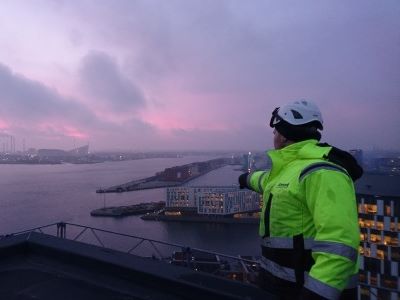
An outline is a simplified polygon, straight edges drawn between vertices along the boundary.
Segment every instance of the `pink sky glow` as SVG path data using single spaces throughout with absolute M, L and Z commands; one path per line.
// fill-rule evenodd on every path
M 267 123 L 272 110 L 277 106 L 302 98 L 310 99 L 318 104 L 324 117 L 323 141 L 343 148 L 384 149 L 400 149 L 400 4 L 397 0 L 377 1 L 367 0 L 341 1 L 280 1 L 180 0 L 58 1 L 46 0 L 38 1 L 6 0 L 0 3 L 0 136 L 15 136 L 16 150 L 21 150 L 24 140 L 26 147 L 71 149 L 75 143 L 83 144 L 90 143 L 91 151 L 116 149 L 137 150 L 261 150 L 272 147 L 272 135 Z

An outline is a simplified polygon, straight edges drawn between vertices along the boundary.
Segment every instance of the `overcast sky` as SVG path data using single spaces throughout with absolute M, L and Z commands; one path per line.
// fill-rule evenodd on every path
M 272 130 L 267 126 L 272 110 L 277 106 L 302 98 L 310 99 L 318 104 L 324 117 L 323 141 L 345 148 L 359 148 L 400 149 L 400 4 L 398 0 L 319 1 L 159 0 L 128 1 L 85 0 L 75 1 L 37 0 L 33 1 L 1 0 L 0 5 L 0 143 L 9 135 L 15 136 L 17 150 L 21 150 L 23 138 L 27 147 L 67 149 L 89 143 L 92 150 L 126 149 L 131 150 L 254 150 L 272 148 Z

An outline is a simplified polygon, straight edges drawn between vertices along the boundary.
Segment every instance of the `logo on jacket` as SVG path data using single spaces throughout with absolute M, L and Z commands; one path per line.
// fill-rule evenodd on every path
M 289 184 L 290 183 L 279 183 L 275 186 L 278 188 L 288 188 Z

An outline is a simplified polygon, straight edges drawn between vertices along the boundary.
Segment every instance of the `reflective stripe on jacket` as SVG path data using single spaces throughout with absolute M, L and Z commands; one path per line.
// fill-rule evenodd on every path
M 252 173 L 248 176 L 248 186 L 255 191 L 263 194 L 263 206 L 260 221 L 259 233 L 263 240 L 262 250 L 264 267 L 275 276 L 285 280 L 295 282 L 328 299 L 337 299 L 343 289 L 353 287 L 358 270 L 358 259 L 359 233 L 357 207 L 353 183 L 344 168 L 329 162 L 324 159 L 332 148 L 328 147 L 319 147 L 316 140 L 307 140 L 290 145 L 282 149 L 269 151 L 268 154 L 272 161 L 272 169 L 268 171 L 260 171 Z

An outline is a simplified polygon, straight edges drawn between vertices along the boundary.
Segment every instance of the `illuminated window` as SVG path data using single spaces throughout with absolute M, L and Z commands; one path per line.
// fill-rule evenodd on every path
M 385 207 L 385 215 L 386 215 L 390 216 L 391 214 L 391 207 L 387 205 Z
M 364 248 L 362 254 L 367 257 L 370 257 L 370 248 Z
M 374 243 L 380 243 L 381 241 L 381 237 L 380 235 L 372 234 L 370 236 L 370 241 Z
M 393 231 L 397 231 L 397 227 L 395 226 L 398 225 L 394 222 L 391 222 L 390 226 L 390 230 Z
M 364 226 L 362 227 L 373 228 L 375 226 L 375 222 L 372 220 L 364 220 Z
M 384 225 L 383 222 L 376 222 L 376 228 L 380 230 L 383 230 L 384 229 Z
M 384 244 L 386 245 L 393 246 L 397 246 L 399 245 L 399 241 L 398 238 L 394 237 L 386 236 L 384 236 Z
M 365 241 L 366 239 L 366 234 L 362 233 L 360 233 L 360 239 L 361 241 Z
M 377 258 L 382 259 L 384 259 L 384 251 L 382 250 L 377 250 Z
M 360 204 L 359 207 L 359 212 L 372 214 L 376 214 L 377 210 L 377 205 L 375 204 Z

